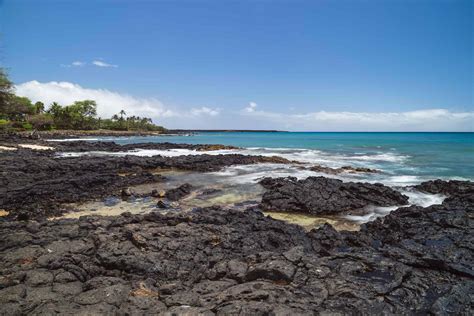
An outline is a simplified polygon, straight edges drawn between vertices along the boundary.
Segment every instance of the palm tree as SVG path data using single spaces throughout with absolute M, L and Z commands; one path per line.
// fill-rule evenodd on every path
M 36 102 L 34 106 L 35 106 L 35 111 L 36 113 L 34 114 L 42 114 L 44 112 L 45 108 L 44 103 L 43 103 L 39 101 L 37 102 Z
M 123 120 L 123 116 L 127 115 L 126 114 L 126 112 L 122 109 L 119 113 L 122 120 Z

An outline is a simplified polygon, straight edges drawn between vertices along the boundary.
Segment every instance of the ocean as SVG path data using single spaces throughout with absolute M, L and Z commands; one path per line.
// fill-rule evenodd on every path
M 181 136 L 176 135 L 164 136 L 132 137 L 112 137 L 94 138 L 94 140 L 112 140 L 120 144 L 148 142 L 166 142 L 200 144 L 219 144 L 232 145 L 245 148 L 239 152 L 246 154 L 265 155 L 278 155 L 289 159 L 334 167 L 349 165 L 379 169 L 384 172 L 383 176 L 371 176 L 378 180 L 394 185 L 415 184 L 425 180 L 441 178 L 445 179 L 474 180 L 474 133 L 378 133 L 368 132 L 364 133 L 356 132 L 204 132 Z M 139 155 L 152 155 L 156 154 L 169 155 L 193 154 L 186 150 L 173 150 L 165 152 L 144 150 L 133 153 Z M 224 153 L 220 151 L 215 153 Z

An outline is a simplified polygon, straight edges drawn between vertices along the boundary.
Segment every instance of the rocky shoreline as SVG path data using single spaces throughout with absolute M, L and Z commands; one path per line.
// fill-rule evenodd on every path
M 102 137 L 106 136 L 117 137 L 144 136 L 155 136 L 166 135 L 166 133 L 157 131 L 125 131 L 103 130 L 53 130 L 49 131 L 34 131 L 14 132 L 10 133 L 7 137 L 17 137 L 31 139 L 63 139 L 67 138 L 90 137 Z
M 119 145 L 103 142 L 59 142 L 52 144 L 38 140 L 32 143 L 42 146 L 54 146 L 54 150 L 36 150 L 16 146 L 25 139 L 3 138 L 0 145 L 17 149 L 0 151 L 0 208 L 9 214 L 0 218 L 0 314 L 117 314 L 130 315 L 153 314 L 221 315 L 234 314 L 250 315 L 377 314 L 446 314 L 469 315 L 473 313 L 474 277 L 474 183 L 466 181 L 429 181 L 414 187 L 418 191 L 448 196 L 442 204 L 424 208 L 416 206 L 402 207 L 384 217 L 363 225 L 359 232 L 337 231 L 328 224 L 310 231 L 263 215 L 262 210 L 331 214 L 373 205 L 387 206 L 407 204 L 407 197 L 389 187 L 377 184 L 349 183 L 323 177 L 298 180 L 291 178 L 265 179 L 260 182 L 265 189 L 260 205 L 242 211 L 217 206 L 164 214 L 157 211 L 141 215 L 124 214 L 112 217 L 89 216 L 76 219 L 46 220 L 65 211 L 63 204 L 127 193 L 130 186 L 167 181 L 161 170 L 175 169 L 201 172 L 216 171 L 228 166 L 264 163 L 290 164 L 295 163 L 280 157 L 249 156 L 236 154 L 214 155 L 207 154 L 172 157 L 109 157 L 92 156 L 57 158 L 57 152 L 126 151 L 136 148 L 161 149 L 177 148 L 204 151 L 234 148 L 214 145 L 150 144 Z M 178 200 L 192 191 L 193 187 L 184 185 L 164 193 L 167 199 Z
M 9 151 L 1 153 L 0 166 L 1 171 L 0 180 L 0 209 L 8 209 L 12 217 L 19 215 L 23 218 L 32 218 L 58 215 L 62 213 L 61 204 L 79 202 L 112 195 L 119 195 L 122 190 L 134 185 L 164 181 L 164 177 L 160 176 L 159 171 L 172 169 L 189 170 L 202 172 L 219 170 L 225 166 L 254 164 L 259 163 L 291 163 L 287 160 L 279 157 L 250 156 L 237 154 L 221 155 L 210 155 L 206 154 L 193 156 L 165 157 L 160 156 L 146 157 L 129 156 L 121 157 L 97 157 L 93 156 L 58 158 L 55 151 L 41 151 L 21 148 L 15 151 Z M 209 148 L 216 145 L 189 145 L 190 148 Z M 149 147 L 168 147 L 172 144 L 150 144 Z M 71 150 L 70 144 L 56 146 L 57 150 L 67 148 Z M 77 151 L 83 151 L 85 144 L 77 143 Z M 186 145 L 176 145 L 182 148 Z

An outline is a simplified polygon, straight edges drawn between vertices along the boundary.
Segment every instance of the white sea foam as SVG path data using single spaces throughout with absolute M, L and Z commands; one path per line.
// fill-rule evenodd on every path
M 368 214 L 362 215 L 347 215 L 343 218 L 360 223 L 365 223 L 387 215 L 391 212 L 399 208 L 404 206 L 415 205 L 423 207 L 427 207 L 432 205 L 441 204 L 446 197 L 446 196 L 438 194 L 430 194 L 424 193 L 414 190 L 408 189 L 400 190 L 402 194 L 403 194 L 409 197 L 409 205 L 402 205 L 385 207 L 371 206 L 365 209 Z
M 367 222 L 375 220 L 376 218 L 383 217 L 387 215 L 391 212 L 404 205 L 399 205 L 401 206 L 391 206 L 387 207 L 375 206 L 370 206 L 365 208 L 366 214 L 362 215 L 345 215 L 344 218 L 359 223 L 367 223 Z
M 239 184 L 254 184 L 266 177 L 271 177 L 275 178 L 292 176 L 300 179 L 304 179 L 310 176 L 322 175 L 323 174 L 299 168 L 289 165 L 276 164 L 264 163 L 266 164 L 246 165 L 232 166 L 224 168 L 222 171 L 212 172 L 211 174 L 219 177 L 228 178 L 228 182 Z
M 429 194 L 421 192 L 415 190 L 411 190 L 407 189 L 408 190 L 401 190 L 401 193 L 409 197 L 409 203 L 413 205 L 419 205 L 417 206 L 427 207 L 433 205 L 440 204 L 445 200 L 446 196 L 439 194 Z
M 386 182 L 396 186 L 397 185 L 401 186 L 410 185 L 414 185 L 420 183 L 421 181 L 420 177 L 412 175 L 401 175 L 397 176 L 390 176 L 390 177 L 386 179 Z
M 63 157 L 77 157 L 85 155 L 103 155 L 122 156 L 129 155 L 144 156 L 148 157 L 153 156 L 159 156 L 172 157 L 188 155 L 199 155 L 206 154 L 210 155 L 231 154 L 270 156 L 277 156 L 291 160 L 306 163 L 319 164 L 335 168 L 351 164 L 357 166 L 363 166 L 375 168 L 379 167 L 379 164 L 388 163 L 400 163 L 408 157 L 392 153 L 379 153 L 371 155 L 344 155 L 324 152 L 319 150 L 309 149 L 270 148 L 262 148 L 254 147 L 245 149 L 227 150 L 201 151 L 186 149 L 152 150 L 154 149 L 139 149 L 122 152 L 98 152 L 68 153 L 66 152 L 59 155 Z

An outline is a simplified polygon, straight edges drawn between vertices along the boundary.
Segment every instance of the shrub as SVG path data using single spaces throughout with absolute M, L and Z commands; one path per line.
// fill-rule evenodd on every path
M 10 129 L 12 126 L 10 121 L 4 119 L 0 119 L 0 130 L 4 131 Z
M 23 129 L 28 130 L 28 131 L 33 129 L 33 128 L 32 124 L 28 123 L 23 123 L 22 126 Z
M 48 114 L 38 114 L 29 117 L 28 122 L 29 123 L 36 129 L 41 130 L 51 130 L 53 126 L 54 122 L 52 117 Z

